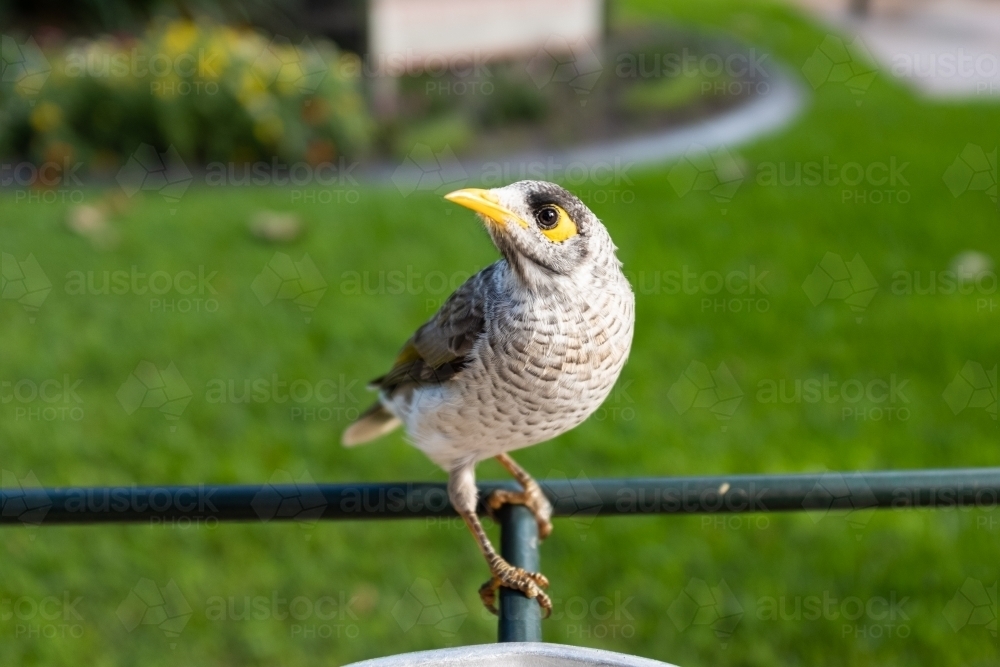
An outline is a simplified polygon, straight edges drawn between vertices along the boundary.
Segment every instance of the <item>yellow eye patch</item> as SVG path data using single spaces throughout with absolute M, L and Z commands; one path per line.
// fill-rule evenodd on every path
M 554 204 L 549 204 L 540 209 L 536 215 L 536 220 L 541 231 L 551 242 L 562 242 L 578 234 L 578 230 L 576 225 L 564 209 Z

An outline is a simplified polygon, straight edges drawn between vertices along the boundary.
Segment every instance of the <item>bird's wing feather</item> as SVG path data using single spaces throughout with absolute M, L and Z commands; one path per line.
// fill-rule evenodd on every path
M 390 393 L 402 387 L 413 385 L 439 384 L 445 382 L 465 367 L 468 361 L 468 356 L 485 326 L 485 304 L 488 295 L 493 286 L 493 277 L 498 265 L 493 264 L 470 278 L 451 295 L 433 317 L 418 329 L 401 350 L 391 370 L 385 375 L 373 381 L 372 385 Z

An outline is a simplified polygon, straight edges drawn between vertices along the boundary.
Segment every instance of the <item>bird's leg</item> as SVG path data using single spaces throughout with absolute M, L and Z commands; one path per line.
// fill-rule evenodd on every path
M 521 504 L 527 507 L 533 514 L 538 525 L 539 538 L 543 540 L 548 537 L 552 530 L 552 524 L 550 520 L 552 515 L 552 506 L 535 480 L 507 454 L 501 454 L 495 457 L 520 484 L 524 490 L 520 492 L 513 492 L 502 489 L 494 490 L 487 499 L 487 506 L 494 511 L 506 504 Z
M 448 487 L 449 497 L 453 506 L 463 519 L 476 540 L 491 572 L 491 579 L 480 588 L 479 593 L 484 604 L 492 613 L 497 614 L 496 601 L 496 590 L 501 586 L 521 591 L 529 598 L 535 599 L 548 616 L 552 610 L 551 599 L 541 590 L 550 584 L 544 575 L 527 571 L 519 567 L 512 566 L 497 553 L 488 538 L 476 512 L 477 497 L 478 493 L 475 483 L 474 462 L 456 468 L 450 472 Z

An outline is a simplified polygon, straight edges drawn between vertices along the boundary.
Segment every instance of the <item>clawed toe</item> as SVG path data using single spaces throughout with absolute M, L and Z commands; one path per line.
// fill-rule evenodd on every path
M 529 509 L 535 517 L 538 527 L 539 539 L 544 540 L 552 533 L 552 525 L 551 521 L 552 507 L 537 484 L 532 483 L 522 492 L 514 492 L 504 489 L 496 489 L 487 497 L 486 506 L 490 511 L 491 517 L 495 518 L 495 512 L 506 504 L 514 504 L 523 505 Z
M 528 598 L 535 599 L 541 607 L 545 610 L 544 617 L 548 617 L 552 611 L 552 604 L 550 598 L 542 589 L 549 586 L 549 580 L 540 573 L 529 572 L 519 567 L 514 567 L 504 563 L 505 567 L 500 567 L 487 582 L 480 587 L 479 592 L 483 604 L 494 614 L 499 614 L 496 605 L 497 591 L 501 586 L 520 591 L 525 594 Z

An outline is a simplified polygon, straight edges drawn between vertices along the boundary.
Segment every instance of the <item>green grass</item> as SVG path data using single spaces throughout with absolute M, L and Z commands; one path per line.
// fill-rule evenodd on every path
M 524 451 L 517 459 L 541 479 L 997 465 L 1000 431 L 982 408 L 953 414 L 941 395 L 967 360 L 996 365 L 1000 295 L 906 295 L 892 289 L 893 273 L 943 271 L 958 253 L 971 248 L 1000 259 L 997 206 L 981 191 L 952 196 L 941 176 L 968 142 L 991 150 L 999 143 L 996 107 L 983 103 L 926 104 L 881 74 L 860 98 L 839 84 L 820 87 L 794 127 L 737 150 L 745 179 L 729 203 L 697 191 L 679 196 L 666 179 L 671 165 L 629 173 L 630 182 L 609 186 L 577 185 L 609 228 L 637 288 L 637 328 L 632 356 L 606 412 L 556 441 Z M 2 381 L 80 380 L 81 420 L 31 420 L 17 408 L 45 408 L 42 401 L 0 403 L 0 467 L 21 479 L 31 473 L 45 486 L 192 483 L 262 483 L 280 471 L 321 481 L 443 480 L 445 476 L 398 435 L 353 451 L 337 444 L 348 415 L 367 404 L 363 381 L 382 372 L 401 343 L 446 294 L 439 279 L 474 272 L 497 254 L 471 216 L 432 195 L 362 188 L 355 203 L 302 203 L 288 189 L 192 187 L 176 205 L 143 196 L 118 218 L 119 247 L 103 252 L 64 230 L 65 206 L 0 198 L 0 249 L 22 261 L 32 252 L 54 287 L 33 319 L 13 300 L 0 300 Z M 469 535 L 459 523 L 414 522 L 338 524 L 17 528 L 3 530 L 0 590 L 0 663 L 7 665 L 327 665 L 419 649 L 494 641 L 495 621 L 481 610 L 475 594 L 487 571 Z M 541 554 L 558 615 L 544 624 L 545 640 L 606 648 L 687 665 L 997 665 L 997 637 L 980 624 L 954 630 L 943 610 L 968 577 L 993 587 L 1000 574 L 996 549 L 1000 511 L 910 511 L 858 516 L 761 515 L 722 523 L 691 516 L 558 521 Z M 797 70 L 827 33 L 789 10 L 769 3 L 630 3 L 622 20 L 660 16 L 728 31 Z M 214 271 L 215 312 L 161 312 L 146 294 L 68 294 L 70 272 L 141 272 Z M 845 420 L 844 407 L 869 410 L 887 403 L 766 403 L 757 395 L 760 382 L 824 377 L 837 381 L 905 380 L 907 419 Z M 763 164 L 824 161 L 905 163 L 905 186 L 861 186 L 870 202 L 844 201 L 843 186 L 768 186 L 755 177 Z M 654 289 L 654 276 L 686 268 L 694 272 L 767 271 L 759 313 L 703 310 L 702 296 Z M 275 377 L 284 382 L 330 380 L 344 389 L 331 403 L 307 402 L 305 408 L 330 408 L 328 421 L 293 419 L 292 402 L 218 403 L 205 394 L 212 383 Z M 250 285 L 276 251 L 311 256 L 329 288 L 310 317 L 286 300 L 262 306 Z M 810 304 L 801 284 L 827 252 L 863 260 L 881 286 L 860 318 L 840 301 Z M 126 415 L 115 393 L 142 359 L 162 369 L 174 363 L 194 395 L 176 422 L 147 407 Z M 723 422 L 701 407 L 678 414 L 669 390 L 693 360 L 729 369 L 745 395 L 730 419 Z M 143 577 L 163 587 L 172 579 L 194 612 L 178 638 L 169 638 L 153 624 L 127 630 L 115 612 Z M 448 613 L 469 612 L 451 636 L 426 623 L 407 629 L 393 615 L 411 608 L 402 595 L 420 579 L 457 591 Z M 714 634 L 709 610 L 691 620 L 677 600 L 693 579 L 728 588 L 743 614 L 730 637 Z M 260 208 L 297 211 L 307 224 L 306 236 L 288 248 L 269 247 L 249 238 L 245 222 Z M 830 613 L 810 621 L 811 597 L 869 604 L 873 613 L 852 621 Z M 304 621 L 263 612 L 276 600 L 333 598 Z M 412 289 L 358 290 L 354 277 L 392 271 L 411 274 Z M 236 613 L 258 596 L 257 619 L 219 618 L 219 599 L 233 598 Z M 80 603 L 53 618 L 32 611 L 34 603 L 65 597 Z M 870 204 L 873 190 L 906 190 L 908 202 Z M 902 616 L 883 617 L 880 599 L 901 601 Z M 785 620 L 768 618 L 769 601 L 783 599 Z M 480 478 L 501 477 L 497 464 L 481 465 Z

